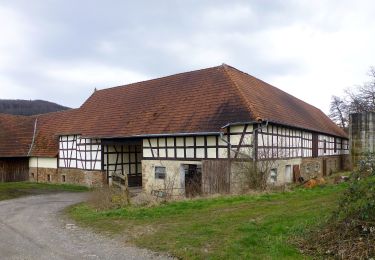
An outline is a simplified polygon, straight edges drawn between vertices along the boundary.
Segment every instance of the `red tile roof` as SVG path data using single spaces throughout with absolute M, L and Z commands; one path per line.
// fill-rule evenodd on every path
M 346 138 L 346 134 L 327 117 L 322 111 L 256 78 L 227 65 L 194 71 L 97 91 L 78 109 L 39 115 L 35 141 L 31 155 L 36 156 L 56 156 L 58 148 L 58 135 L 79 133 L 85 136 L 103 138 L 186 133 L 218 132 L 221 127 L 229 123 L 248 122 L 260 119 Z M 0 135 L 0 157 L 2 148 Z
M 35 118 L 26 116 L 19 116 L 4 114 L 0 114 L 0 157 L 23 157 L 28 155 L 30 147 L 32 140 Z

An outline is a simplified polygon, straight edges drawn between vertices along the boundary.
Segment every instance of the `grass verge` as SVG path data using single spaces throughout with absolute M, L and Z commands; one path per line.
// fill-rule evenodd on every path
M 183 259 L 298 259 L 305 258 L 290 241 L 295 237 L 303 236 L 307 229 L 315 227 L 328 218 L 335 207 L 339 195 L 345 189 L 346 184 L 328 185 L 309 190 L 297 189 L 291 192 L 255 196 L 247 195 L 175 202 L 149 208 L 141 208 L 131 207 L 122 209 L 102 211 L 97 211 L 91 208 L 86 204 L 79 204 L 67 210 L 68 214 L 80 224 L 91 227 L 101 232 L 124 235 L 132 243 L 155 251 L 166 252 Z
M 22 182 L 9 182 L 7 183 L 0 183 L 0 201 L 10 199 L 17 198 L 23 196 L 39 194 L 48 193 L 59 191 L 87 191 L 88 189 L 87 187 L 75 185 L 67 184 L 54 184 L 44 183 Z

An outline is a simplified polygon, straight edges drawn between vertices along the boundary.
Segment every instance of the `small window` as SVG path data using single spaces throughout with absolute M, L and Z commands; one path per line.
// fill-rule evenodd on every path
M 155 169 L 155 179 L 165 179 L 166 171 L 166 167 L 156 166 Z
M 47 178 L 48 182 L 51 182 L 51 175 L 49 174 L 48 173 Z
M 271 183 L 276 183 L 277 181 L 277 169 L 275 168 L 273 169 L 271 169 L 270 172 L 270 179 Z
M 34 173 L 32 171 L 31 175 L 33 179 L 34 177 Z
M 62 182 L 64 182 L 65 184 L 66 180 L 66 175 L 62 175 L 61 178 L 62 176 Z

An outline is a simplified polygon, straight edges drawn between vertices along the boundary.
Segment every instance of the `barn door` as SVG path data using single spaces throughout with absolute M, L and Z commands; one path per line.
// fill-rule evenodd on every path
M 229 193 L 230 189 L 230 162 L 227 160 L 203 160 L 202 163 L 202 186 L 203 192 L 207 194 L 224 193 Z

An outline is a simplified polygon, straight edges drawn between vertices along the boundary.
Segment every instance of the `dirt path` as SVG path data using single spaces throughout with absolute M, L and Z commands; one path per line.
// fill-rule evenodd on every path
M 61 210 L 68 206 L 84 200 L 86 194 L 82 193 L 59 193 L 57 194 L 52 194 L 33 196 L 10 200 L 0 201 L 0 259 L 112 259 L 166 259 L 166 257 L 158 255 L 146 250 L 133 247 L 126 246 L 123 241 L 117 241 L 106 238 L 84 229 L 75 226 L 63 219 L 60 215 Z

